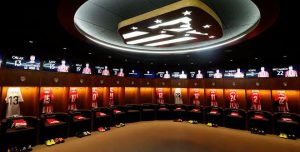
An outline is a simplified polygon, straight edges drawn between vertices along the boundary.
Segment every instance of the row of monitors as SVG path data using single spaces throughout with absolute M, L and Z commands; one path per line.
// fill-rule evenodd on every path
M 106 66 L 100 66 L 98 65 L 92 66 L 88 63 L 76 63 L 71 65 L 63 59 L 59 61 L 57 60 L 45 60 L 43 63 L 33 55 L 29 56 L 30 57 L 12 55 L 7 59 L 5 63 L 2 62 L 2 58 L 0 55 L 0 68 L 2 63 L 3 64 L 8 68 L 24 69 L 31 70 L 41 70 L 41 66 L 44 71 L 63 72 L 70 72 L 86 74 L 95 74 L 107 76 L 113 75 L 123 77 L 129 77 L 142 78 L 140 77 L 149 78 L 170 78 L 185 79 L 189 78 L 193 79 L 210 78 L 246 78 L 269 77 L 298 77 L 297 68 L 294 66 L 279 67 L 275 67 L 270 70 L 263 67 L 257 68 L 247 69 L 239 69 L 241 68 L 226 70 L 222 70 L 216 69 L 212 70 L 208 70 L 205 72 L 198 70 L 186 72 L 184 70 L 180 71 L 171 71 L 173 72 L 165 71 L 161 71 L 155 72 L 150 70 L 141 72 L 142 71 L 134 70 L 126 71 L 121 68 L 114 68 L 110 69 Z

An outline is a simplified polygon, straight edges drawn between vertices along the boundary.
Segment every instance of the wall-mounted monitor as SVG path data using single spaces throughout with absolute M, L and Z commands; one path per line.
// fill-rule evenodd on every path
M 27 56 L 19 55 L 10 55 L 6 60 L 6 67 L 9 68 L 21 69 L 32 70 L 40 70 L 40 64 L 41 64 L 39 59 L 34 55 Z
M 112 69 L 113 73 L 114 76 L 123 77 L 125 76 L 125 72 L 124 72 L 123 68 L 114 68 Z
M 231 69 L 227 70 L 224 71 L 224 76 L 222 77 L 227 78 L 244 78 L 245 77 L 244 70 L 243 70 L 239 68 L 235 69 Z
M 275 77 L 298 77 L 298 70 L 297 72 L 298 67 L 291 65 L 287 66 L 281 67 L 273 67 L 272 70 L 272 76 Z
M 111 74 L 110 75 L 110 71 L 108 67 L 109 66 L 95 66 L 96 73 L 100 75 L 106 76 L 110 76 Z
M 179 72 L 172 72 L 172 78 L 177 79 L 187 79 L 187 72 L 186 74 L 183 70 Z
M 200 79 L 204 78 L 204 77 L 201 70 L 196 70 L 198 71 L 191 71 L 190 74 L 190 78 L 193 79 Z
M 43 66 L 43 70 L 47 71 L 60 72 L 69 72 L 70 70 L 70 66 L 68 62 L 64 59 L 60 60 L 50 60 L 52 59 L 48 60 L 49 59 L 45 60 L 44 59 Z
M 259 67 L 261 68 L 251 68 L 246 71 L 246 77 L 249 78 L 266 78 L 270 77 L 269 71 L 268 69 L 264 67 Z
M 88 74 L 92 74 L 92 69 L 90 63 L 86 63 L 88 62 L 84 63 L 77 63 L 73 64 L 72 68 L 73 66 L 73 70 L 75 73 Z
M 137 78 L 141 77 L 140 76 L 140 72 L 136 70 L 132 70 L 128 73 L 128 77 Z
M 143 74 L 144 76 L 144 78 L 155 78 L 155 75 L 153 71 L 149 70 L 148 70 Z
M 223 71 L 219 69 L 215 69 L 217 70 L 210 70 L 206 71 L 207 77 L 210 78 L 223 78 Z

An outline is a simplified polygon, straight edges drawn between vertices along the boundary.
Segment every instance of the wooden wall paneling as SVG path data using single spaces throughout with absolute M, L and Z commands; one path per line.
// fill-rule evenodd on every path
M 300 88 L 300 83 L 299 78 L 273 78 L 269 79 L 271 80 L 271 88 L 274 90 L 278 89 L 279 90 L 299 90 Z
M 76 74 L 69 74 L 68 76 L 70 83 L 69 81 L 70 85 L 70 86 L 75 87 L 87 87 L 92 85 L 92 78 L 91 80 L 90 75 Z
M 2 77 L 2 86 L 39 86 L 40 84 L 40 72 L 37 71 L 23 70 L 2 69 L 1 71 Z
M 238 78 L 232 79 L 225 78 L 224 80 L 223 78 L 223 87 L 225 88 L 240 89 L 244 89 L 245 87 L 245 79 Z
M 204 106 L 210 106 L 210 94 L 211 90 L 215 90 L 216 92 L 216 97 L 219 107 L 225 108 L 223 107 L 225 107 L 225 103 L 224 90 L 222 89 L 206 88 L 205 91 L 205 99 L 206 97 L 204 104 Z
M 270 80 L 269 78 L 250 78 L 245 80 L 246 84 L 247 85 L 245 85 L 247 89 L 257 89 L 266 90 L 271 89 L 271 85 Z
M 204 80 L 204 87 L 207 88 L 218 88 L 216 89 L 220 88 L 223 88 L 223 79 L 215 79 L 212 78 Z
M 104 107 L 108 107 L 109 105 L 109 89 L 110 91 L 109 87 L 102 87 L 103 93 L 103 99 L 102 106 Z
M 71 87 L 70 88 L 71 91 L 71 88 L 77 88 L 78 94 L 77 105 L 77 109 L 89 109 L 89 91 L 88 87 Z M 68 103 L 70 100 L 69 98 Z
M 124 87 L 125 85 L 125 80 L 126 78 L 121 77 L 117 77 L 113 76 L 115 77 L 107 77 L 108 80 L 109 78 L 109 84 L 105 85 L 107 86 L 110 87 Z
M 188 87 L 191 88 L 204 88 L 204 79 L 192 79 L 188 80 Z
M 154 79 L 146 78 L 141 78 L 140 81 L 140 87 L 155 87 L 155 83 Z
M 140 95 L 139 102 L 140 104 L 147 103 L 155 103 L 155 88 L 151 87 L 141 87 L 140 90 Z
M 171 80 L 169 79 L 155 79 L 155 86 L 158 88 L 170 88 L 171 86 Z
M 50 86 L 54 87 L 55 86 L 59 86 L 64 87 L 69 86 L 69 79 L 68 77 L 69 75 L 65 73 L 51 72 L 42 72 L 40 73 L 41 77 L 41 84 L 39 85 L 44 86 Z
M 125 91 L 124 87 L 109 87 L 114 89 L 114 101 L 115 105 L 125 105 L 125 102 L 124 97 Z M 108 98 L 107 102 L 110 102 L 109 101 L 109 91 L 108 89 L 108 96 L 107 100 Z M 106 104 L 109 105 L 108 103 Z
M 140 92 L 138 87 L 125 87 L 125 104 L 139 104 L 139 92 Z
M 137 78 L 124 78 L 125 87 L 139 87 L 140 85 L 140 80 Z
M 171 82 L 171 87 L 174 88 L 187 88 L 189 84 L 188 81 L 189 80 L 183 79 L 172 79 Z

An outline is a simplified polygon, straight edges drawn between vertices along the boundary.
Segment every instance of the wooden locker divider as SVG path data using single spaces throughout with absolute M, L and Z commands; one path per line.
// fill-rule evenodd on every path
M 140 90 L 140 95 L 139 102 L 140 104 L 147 103 L 155 103 L 155 97 L 156 93 L 155 92 L 155 88 L 153 87 L 141 87 Z
M 140 91 L 139 87 L 125 87 L 125 98 L 124 96 L 125 102 L 123 103 L 128 104 L 139 104 L 139 93 Z

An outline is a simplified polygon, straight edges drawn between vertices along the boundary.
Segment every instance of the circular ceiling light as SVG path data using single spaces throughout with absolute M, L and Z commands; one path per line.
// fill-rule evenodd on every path
M 214 0 L 202 0 L 203 5 L 211 8 L 206 10 L 202 8 L 201 9 L 207 16 L 198 14 L 193 18 L 189 16 L 196 12 L 188 7 L 181 7 L 170 13 L 180 14 L 172 19 L 182 19 L 179 25 L 180 28 L 168 28 L 161 26 L 167 24 L 174 23 L 174 20 L 169 19 L 164 16 L 169 13 L 155 15 L 150 16 L 144 20 L 138 20 L 138 22 L 127 22 L 131 19 L 177 3 L 190 1 L 194 2 L 199 0 L 170 0 L 166 1 L 144 0 L 134 1 L 134 6 L 132 1 L 102 0 L 89 0 L 79 7 L 74 17 L 75 26 L 80 33 L 90 40 L 100 45 L 117 50 L 129 52 L 157 54 L 185 53 L 206 50 L 225 46 L 238 40 L 244 37 L 256 27 L 260 19 L 260 12 L 256 5 L 250 0 L 228 0 L 224 1 Z M 139 35 L 136 37 L 145 36 L 148 31 L 147 27 L 156 27 L 160 25 L 155 34 L 147 37 L 159 38 L 163 41 L 143 39 L 130 40 L 135 36 Z M 202 21 L 207 23 L 203 23 L 196 26 L 188 26 L 190 23 L 188 17 L 193 20 Z M 178 38 L 169 33 L 177 32 L 181 30 L 185 31 Z M 197 34 L 202 34 L 207 31 L 203 37 L 208 37 L 199 41 L 195 41 L 201 38 L 194 36 Z M 125 35 L 128 29 L 135 33 Z M 183 41 L 189 41 L 193 43 L 178 43 Z M 208 22 L 207 17 L 215 19 Z M 129 45 L 127 40 L 126 42 L 124 38 L 132 41 Z M 122 33 L 122 28 L 126 28 L 125 33 Z M 145 26 L 140 26 L 141 22 Z M 212 11 L 215 13 L 208 14 Z

